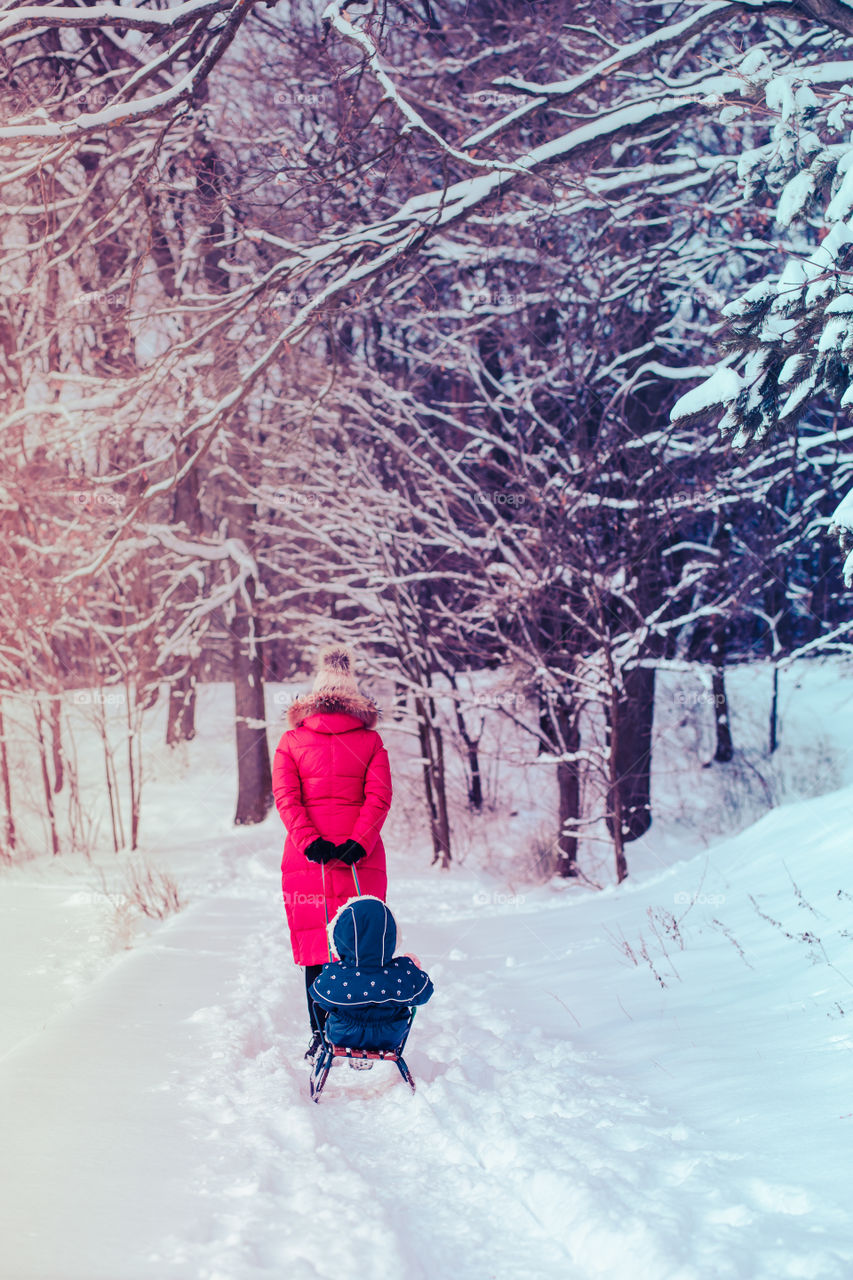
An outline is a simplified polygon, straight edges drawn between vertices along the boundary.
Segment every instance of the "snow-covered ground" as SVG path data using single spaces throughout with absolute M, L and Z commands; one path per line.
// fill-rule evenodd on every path
M 410 741 L 397 726 L 386 730 L 398 790 L 388 829 L 391 907 L 438 990 L 416 1020 L 407 1057 L 419 1084 L 413 1098 L 390 1065 L 359 1074 L 336 1065 L 319 1107 L 307 1101 L 305 990 L 291 961 L 278 884 L 281 829 L 276 814 L 254 831 L 232 830 L 228 690 L 203 690 L 199 740 L 171 767 L 153 745 L 143 831 L 147 854 L 175 876 L 187 905 L 181 913 L 129 940 L 99 880 L 120 884 L 109 856 L 30 861 L 0 876 L 0 965 L 6 978 L 0 1032 L 0 1275 L 6 1280 L 313 1280 L 350 1274 L 418 1280 L 588 1280 L 848 1279 L 853 1272 L 853 1232 L 847 1200 L 853 1133 L 853 835 L 849 670 L 813 666 L 783 684 L 783 746 L 772 761 L 762 759 L 767 687 L 762 671 L 735 673 L 737 768 L 706 767 L 709 708 L 682 693 L 660 700 L 657 823 L 630 852 L 632 879 L 599 892 L 533 878 L 530 846 L 543 819 L 540 784 L 517 771 L 513 741 L 495 742 L 491 811 L 465 825 L 463 863 L 445 874 L 429 868 Z

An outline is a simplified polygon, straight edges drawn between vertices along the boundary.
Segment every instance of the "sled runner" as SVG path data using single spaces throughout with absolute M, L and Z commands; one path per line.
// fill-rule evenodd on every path
M 315 1058 L 310 1078 L 310 1094 L 312 1101 L 318 1104 L 330 1071 L 336 1059 L 348 1059 L 352 1065 L 371 1065 L 374 1060 L 395 1062 L 403 1079 L 414 1093 L 416 1086 L 415 1081 L 402 1053 L 411 1028 L 415 1010 L 410 1007 L 408 1019 L 402 1039 L 396 1048 L 374 1050 L 335 1044 L 328 1039 L 323 1031 L 320 1032 L 321 1045 Z

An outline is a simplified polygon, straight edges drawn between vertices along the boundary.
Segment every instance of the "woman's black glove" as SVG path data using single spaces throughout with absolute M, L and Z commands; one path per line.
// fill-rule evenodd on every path
M 304 851 L 304 856 L 309 860 L 316 863 L 326 863 L 338 856 L 335 845 L 330 841 L 323 838 L 318 838 L 309 844 Z
M 367 856 L 366 850 L 354 839 L 349 839 L 336 847 L 334 855 L 338 860 L 348 865 L 353 865 L 362 859 Z

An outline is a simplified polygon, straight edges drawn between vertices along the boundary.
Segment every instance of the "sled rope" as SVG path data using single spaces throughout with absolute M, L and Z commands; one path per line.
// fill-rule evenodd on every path
M 331 941 L 329 937 L 329 922 L 328 905 L 325 881 L 325 864 L 320 862 L 324 911 L 326 930 L 327 949 L 329 962 L 332 962 L 332 956 Z M 351 865 L 354 883 L 357 895 L 361 897 L 361 892 L 355 866 Z
M 324 912 L 326 929 L 325 929 L 329 962 L 332 962 L 332 958 L 331 941 L 329 937 L 329 923 L 328 906 L 325 882 L 325 865 L 321 862 L 321 872 Z

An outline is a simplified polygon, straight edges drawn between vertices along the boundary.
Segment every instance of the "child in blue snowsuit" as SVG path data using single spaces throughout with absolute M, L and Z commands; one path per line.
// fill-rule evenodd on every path
M 339 909 L 329 926 L 330 943 L 339 960 L 325 965 L 309 991 L 315 1003 L 327 1012 L 325 1034 L 330 1042 L 353 1048 L 395 1050 L 404 1038 L 409 1019 L 408 1008 L 427 1003 L 433 993 L 433 983 L 410 955 L 393 958 L 397 933 L 396 922 L 386 904 L 376 897 L 365 895 L 352 899 Z

